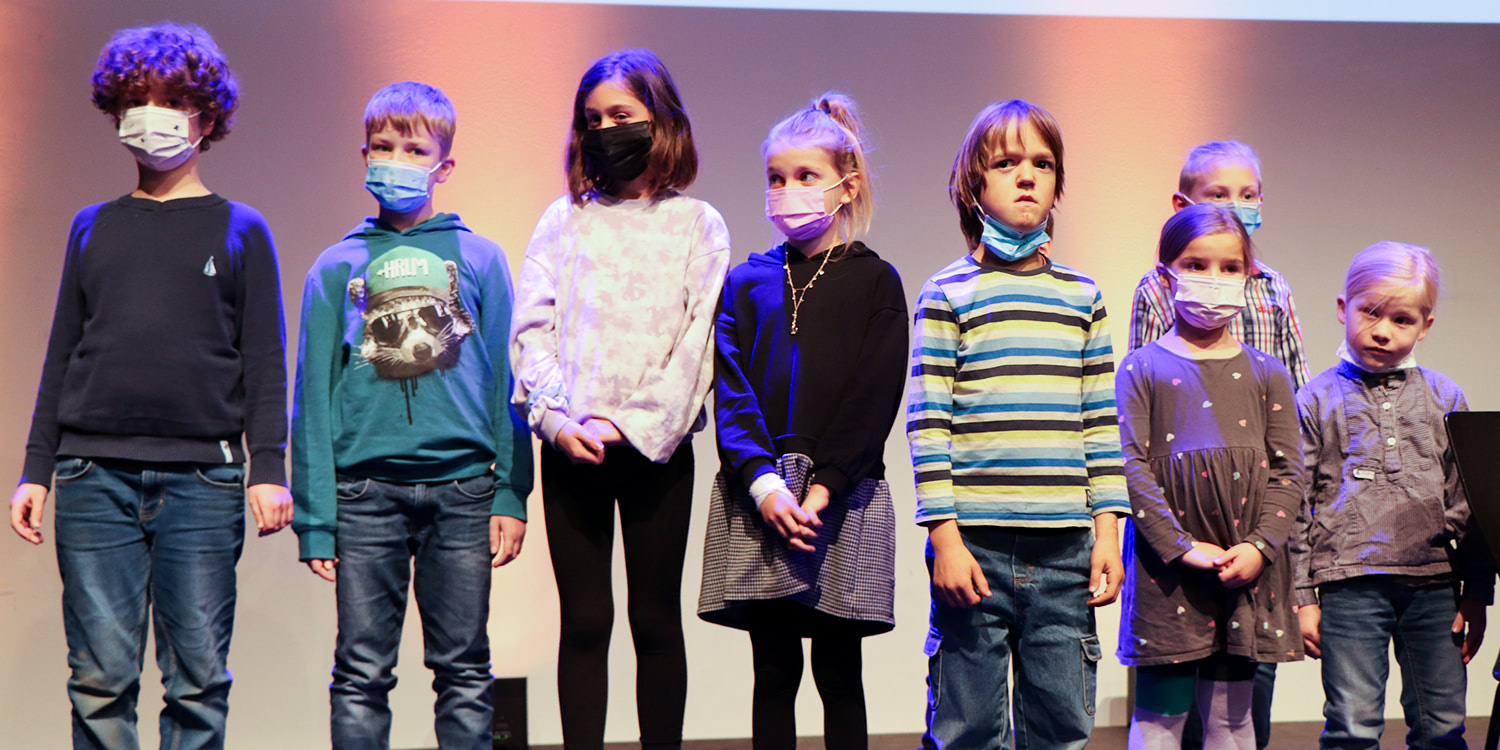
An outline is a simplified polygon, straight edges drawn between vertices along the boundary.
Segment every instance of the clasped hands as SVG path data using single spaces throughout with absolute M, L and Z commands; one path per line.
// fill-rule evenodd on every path
M 783 537 L 791 548 L 806 552 L 816 551 L 812 543 L 817 537 L 817 530 L 823 525 L 818 515 L 828 507 L 830 500 L 830 493 L 826 485 L 814 484 L 809 487 L 805 500 L 799 505 L 794 497 L 788 490 L 781 488 L 775 490 L 760 503 L 759 508 L 763 520 Z
M 1184 564 L 1195 569 L 1216 571 L 1221 583 L 1227 588 L 1238 588 L 1256 580 L 1266 564 L 1266 558 L 1253 544 L 1246 542 L 1235 544 L 1227 550 L 1217 545 L 1203 542 L 1194 542 L 1192 549 L 1183 555 L 1181 559 Z

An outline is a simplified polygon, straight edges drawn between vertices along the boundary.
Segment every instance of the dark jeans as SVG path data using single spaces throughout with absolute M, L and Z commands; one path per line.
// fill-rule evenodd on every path
M 330 696 L 333 748 L 355 750 L 389 747 L 391 716 L 387 695 L 396 683 L 396 666 L 409 586 L 413 588 L 423 628 L 425 665 L 434 672 L 436 736 L 442 750 L 488 750 L 492 744 L 492 720 L 490 654 L 487 633 L 491 579 L 488 527 L 494 490 L 494 477 L 483 475 L 459 481 L 433 484 L 399 484 L 341 477 L 338 486 L 337 580 L 338 631 Z
M 681 586 L 692 502 L 693 456 L 690 443 L 683 443 L 665 464 L 653 463 L 628 446 L 609 447 L 601 466 L 576 465 L 550 446 L 543 445 L 541 455 L 542 484 L 548 541 L 559 594 L 561 628 L 558 662 L 558 685 L 564 745 L 572 750 L 602 747 L 607 695 L 607 659 L 614 614 L 611 566 L 616 507 L 619 514 L 627 580 L 628 614 L 637 660 L 636 694 L 641 741 L 644 747 L 680 747 L 686 695 L 687 672 L 681 609 Z
M 240 464 L 147 463 L 121 460 L 64 458 L 56 466 L 56 549 L 63 586 L 63 613 L 71 676 L 68 682 L 74 748 L 138 749 L 136 710 L 148 615 L 153 623 L 157 659 L 165 689 L 165 705 L 159 719 L 161 746 L 186 750 L 223 747 L 231 677 L 226 667 L 236 601 L 236 566 L 244 541 L 244 471 Z

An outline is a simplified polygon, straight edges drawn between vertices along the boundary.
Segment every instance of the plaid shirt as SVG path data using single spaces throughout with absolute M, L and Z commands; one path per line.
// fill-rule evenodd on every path
M 1281 275 L 1257 260 L 1256 272 L 1246 280 L 1246 305 L 1241 315 L 1229 323 L 1230 333 L 1243 343 L 1274 356 L 1284 364 L 1291 374 L 1296 388 L 1300 389 L 1309 380 L 1309 375 L 1300 326 L 1297 319 L 1289 285 Z M 1160 338 L 1171 328 L 1175 321 L 1171 294 L 1165 277 L 1154 268 L 1143 276 L 1134 293 L 1128 348 L 1132 351 Z

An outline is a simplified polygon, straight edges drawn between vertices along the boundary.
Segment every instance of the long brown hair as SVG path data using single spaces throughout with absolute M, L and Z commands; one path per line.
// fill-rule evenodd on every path
M 593 168 L 583 154 L 581 146 L 583 135 L 589 128 L 584 104 L 594 89 L 607 81 L 622 84 L 649 111 L 652 140 L 647 171 L 649 193 L 684 189 L 696 179 L 698 161 L 689 120 L 672 77 L 658 57 L 648 49 L 625 49 L 608 55 L 594 62 L 583 76 L 575 96 L 571 136 L 567 150 L 566 163 L 569 192 L 575 205 L 585 203 L 594 193 L 609 192 L 612 187 L 607 176 Z

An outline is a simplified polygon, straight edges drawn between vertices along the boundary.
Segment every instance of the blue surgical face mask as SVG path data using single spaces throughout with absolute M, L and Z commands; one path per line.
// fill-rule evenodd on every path
M 1263 223 L 1261 213 L 1263 202 L 1259 201 L 1254 202 L 1235 201 L 1222 204 L 1232 210 L 1245 228 L 1247 236 L 1252 235 Z M 1196 205 L 1196 202 L 1180 192 L 1176 193 L 1189 205 Z
M 1247 235 L 1252 235 L 1262 224 L 1262 218 L 1261 214 L 1262 202 L 1246 202 L 1236 201 L 1228 204 L 1245 228 Z
M 975 210 L 982 219 L 983 227 L 980 241 L 987 247 L 1001 260 L 1007 262 L 1015 262 L 1031 256 L 1038 248 L 1050 241 L 1050 237 L 1046 231 L 1047 221 L 1040 222 L 1037 227 L 1027 232 L 1020 232 L 991 217 L 980 207 L 976 205 Z
M 407 213 L 419 209 L 430 197 L 429 176 L 443 165 L 441 161 L 430 169 L 394 160 L 368 159 L 367 164 L 367 175 L 364 187 L 374 195 L 381 207 L 395 213 Z

